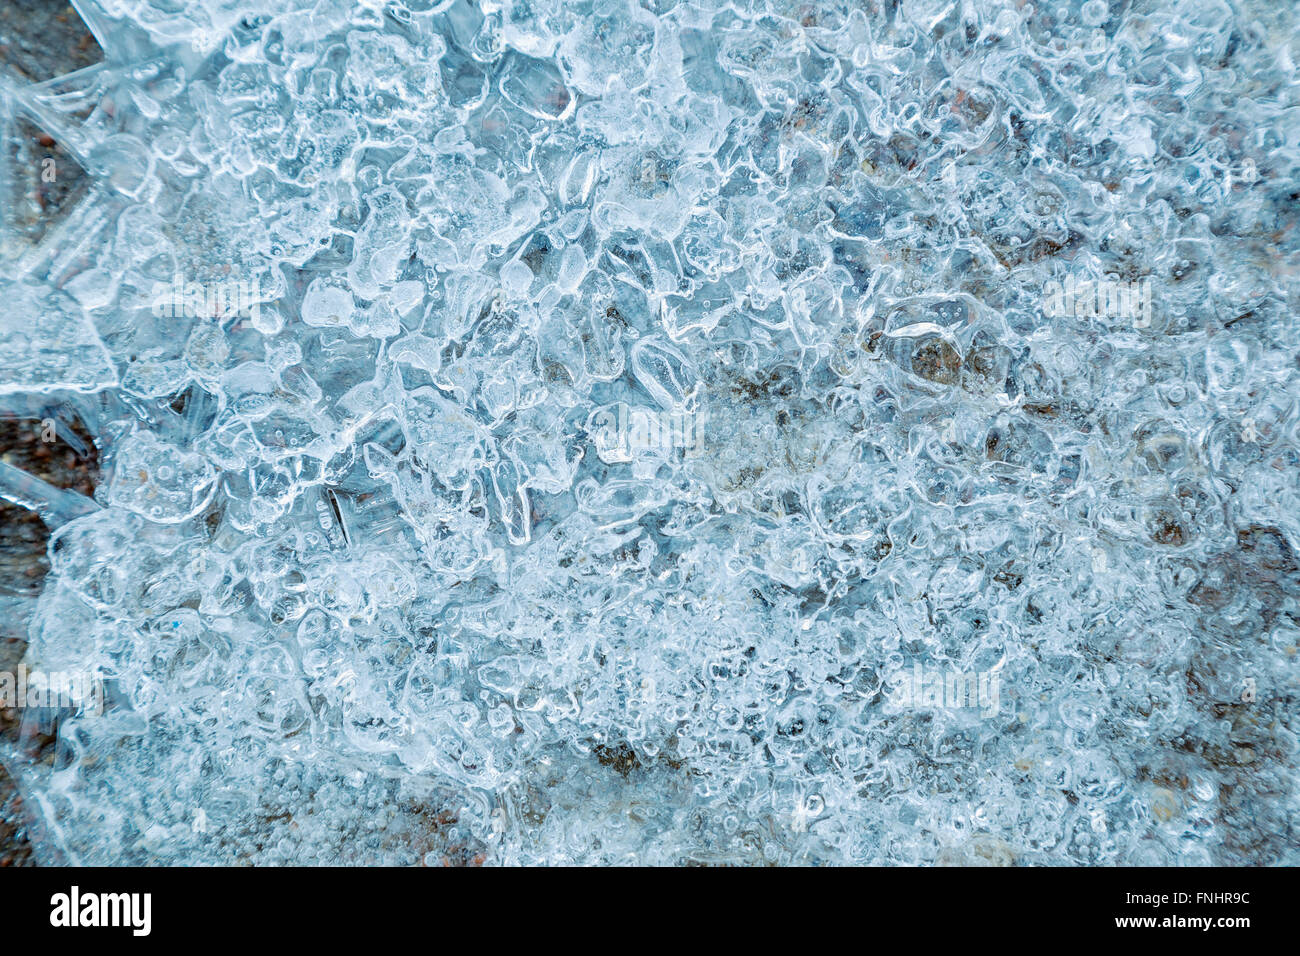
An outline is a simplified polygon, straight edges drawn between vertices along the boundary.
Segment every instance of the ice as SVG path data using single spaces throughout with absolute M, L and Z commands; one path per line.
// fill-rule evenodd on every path
M 305 293 L 302 303 L 302 321 L 309 326 L 322 327 L 347 327 L 353 324 L 353 315 L 358 311 L 355 303 L 351 285 L 341 277 L 336 279 L 322 277 L 314 280 Z M 352 327 L 354 332 L 359 330 L 360 323 Z
M 110 355 L 82 307 L 73 297 L 57 289 L 39 283 L 0 281 L 0 294 L 5 304 L 5 317 L 0 323 L 0 395 L 67 390 L 91 392 L 118 384 L 117 373 Z
M 50 573 L 27 621 L 28 658 L 94 671 L 110 689 L 104 714 L 63 715 L 53 767 L 0 751 L 51 826 L 41 860 L 92 863 L 376 863 L 1295 864 L 1295 656 L 1300 612 L 1296 187 L 1298 152 L 1293 10 L 1269 2 L 1087 3 L 588 0 L 232 3 L 78 2 L 107 55 L 104 65 L 44 84 L 0 86 L 5 129 L 20 114 L 55 138 L 95 179 L 85 201 L 32 248 L 5 234 L 0 415 L 63 403 L 93 433 L 104 471 L 93 502 L 0 461 L 0 496 L 34 510 L 51 529 Z
M 114 473 L 105 495 L 110 505 L 127 509 L 158 523 L 177 523 L 196 516 L 211 500 L 215 489 L 216 471 L 204 456 L 161 442 L 152 432 L 140 432 L 124 439 L 117 449 Z

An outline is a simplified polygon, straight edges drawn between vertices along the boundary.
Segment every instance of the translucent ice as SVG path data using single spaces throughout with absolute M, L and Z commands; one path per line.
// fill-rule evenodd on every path
M 104 65 L 36 87 L 6 82 L 0 101 L 62 142 L 95 179 L 87 201 L 32 249 L 4 238 L 0 414 L 65 402 L 94 434 L 105 474 L 93 502 L 4 463 L 0 494 L 38 512 L 53 531 L 43 593 L 23 607 L 30 659 L 94 671 L 109 689 L 103 715 L 63 713 L 52 764 L 0 745 L 44 822 L 43 861 L 226 863 L 1295 863 L 1300 514 L 1296 33 L 1292 8 L 1262 0 L 1115 3 L 558 0 L 231 3 L 77 2 L 108 51 Z

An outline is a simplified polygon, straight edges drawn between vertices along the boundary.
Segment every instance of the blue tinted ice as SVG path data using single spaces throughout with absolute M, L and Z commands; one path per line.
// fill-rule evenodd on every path
M 102 67 L 35 87 L 4 81 L 0 104 L 63 141 L 96 182 L 87 202 L 37 246 L 5 240 L 0 395 L 68 400 L 100 442 L 105 478 L 91 503 L 4 466 L 0 494 L 39 511 L 52 528 L 50 577 L 28 613 L 29 662 L 102 674 L 109 689 L 104 713 L 66 717 L 54 767 L 2 751 L 44 823 L 43 858 L 89 862 L 1295 863 L 1300 546 L 1297 34 L 1291 6 L 1255 0 L 1119 3 L 537 0 L 263 3 L 77 0 L 108 52 Z

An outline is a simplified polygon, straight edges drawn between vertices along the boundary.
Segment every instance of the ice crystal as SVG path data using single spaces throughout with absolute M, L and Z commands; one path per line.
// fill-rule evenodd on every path
M 33 666 L 91 671 L 107 683 L 104 713 L 63 713 L 52 766 L 3 751 L 40 823 L 42 856 L 88 863 L 186 862 L 1295 863 L 1300 544 L 1297 38 L 1293 7 L 1264 0 L 1094 0 L 1026 5 L 1012 0 L 700 0 L 276 0 L 75 0 L 107 59 L 64 78 L 0 86 L 6 129 L 20 116 L 50 134 L 94 179 L 87 199 L 35 245 L 9 224 L 0 344 L 0 395 L 73 408 L 98 443 L 106 477 L 91 501 L 4 466 L 0 488 L 53 527 L 44 592 L 21 608 Z

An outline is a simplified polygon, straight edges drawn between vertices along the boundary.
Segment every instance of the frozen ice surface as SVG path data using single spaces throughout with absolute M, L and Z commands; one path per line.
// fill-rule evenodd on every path
M 88 316 L 77 301 L 65 292 L 33 283 L 0 281 L 0 299 L 7 314 L 0 326 L 0 394 L 51 392 L 61 390 L 92 392 L 118 384 L 116 369 Z
M 1266 0 L 733 2 L 453 0 L 77 2 L 107 54 L 104 64 L 42 85 L 0 85 L 2 109 L 49 132 L 96 180 L 78 213 L 11 262 L 0 314 L 0 391 L 67 401 L 96 436 L 106 476 L 93 505 L 0 470 L 0 494 L 40 510 L 52 528 L 50 577 L 30 613 L 28 661 L 103 675 L 105 713 L 64 714 L 53 765 L 0 751 L 41 820 L 41 857 L 87 863 L 377 862 L 1206 864 L 1297 863 L 1297 647 L 1300 635 L 1299 85 L 1295 7 Z

